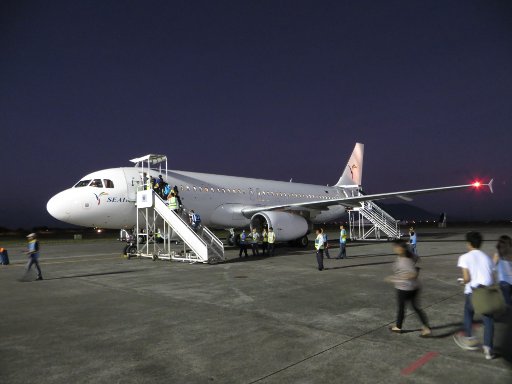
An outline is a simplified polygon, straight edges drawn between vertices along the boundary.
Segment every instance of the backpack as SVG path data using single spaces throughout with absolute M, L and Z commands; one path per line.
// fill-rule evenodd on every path
M 200 215 L 196 213 L 193 216 L 193 222 L 196 223 L 200 223 L 201 221 Z
M 163 194 L 166 196 L 170 193 L 171 189 L 169 185 L 167 184 L 166 183 L 163 189 Z

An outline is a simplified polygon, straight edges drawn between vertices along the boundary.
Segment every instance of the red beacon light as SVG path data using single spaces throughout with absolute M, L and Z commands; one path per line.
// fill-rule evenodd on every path
M 476 181 L 472 183 L 472 187 L 473 186 L 476 188 L 478 188 L 482 186 L 482 183 L 480 181 Z

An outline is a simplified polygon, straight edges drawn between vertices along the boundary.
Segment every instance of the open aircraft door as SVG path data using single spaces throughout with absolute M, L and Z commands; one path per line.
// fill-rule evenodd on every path
M 136 168 L 132 168 L 134 169 L 124 169 L 125 176 L 127 184 L 127 197 L 129 201 L 133 201 L 134 202 L 136 201 L 137 189 L 139 185 L 142 185 L 142 181 L 141 176 Z

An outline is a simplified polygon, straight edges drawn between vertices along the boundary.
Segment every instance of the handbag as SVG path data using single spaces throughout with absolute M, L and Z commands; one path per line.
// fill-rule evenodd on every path
M 506 307 L 504 297 L 500 288 L 498 285 L 494 285 L 490 286 L 481 286 L 477 288 L 472 288 L 472 301 L 473 307 L 476 313 L 486 315 L 495 315 L 505 311 Z

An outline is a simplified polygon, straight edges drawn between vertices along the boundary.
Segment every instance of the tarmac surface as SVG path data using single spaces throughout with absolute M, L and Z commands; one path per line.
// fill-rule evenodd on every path
M 421 303 L 433 327 L 433 338 L 419 338 L 420 322 L 409 307 L 402 334 L 392 334 L 387 327 L 393 323 L 396 309 L 394 287 L 382 280 L 390 273 L 394 258 L 390 243 L 350 243 L 347 248 L 349 260 L 325 260 L 326 271 L 317 271 L 313 249 L 277 247 L 275 257 L 238 259 L 238 249 L 227 248 L 228 262 L 216 265 L 191 264 L 145 259 L 126 259 L 121 256 L 122 244 L 116 241 L 51 243 L 41 243 L 41 261 L 45 281 L 19 282 L 25 260 L 21 246 L 9 249 L 12 265 L 0 267 L 0 383 L 316 383 L 512 383 L 512 371 L 503 354 L 505 328 L 511 323 L 497 323 L 495 340 L 498 356 L 492 361 L 485 360 L 482 351 L 464 351 L 453 342 L 452 335 L 460 330 L 463 314 L 463 290 L 456 280 L 461 275 L 456 265 L 458 256 L 465 252 L 464 234 L 467 228 L 423 229 L 418 231 L 422 285 Z M 482 249 L 492 255 L 498 235 L 510 233 L 512 229 L 491 227 L 482 231 L 487 240 Z M 482 326 L 476 322 L 475 334 L 482 338 Z M 337 255 L 337 243 L 332 242 L 331 258 Z

